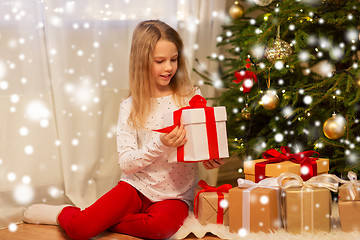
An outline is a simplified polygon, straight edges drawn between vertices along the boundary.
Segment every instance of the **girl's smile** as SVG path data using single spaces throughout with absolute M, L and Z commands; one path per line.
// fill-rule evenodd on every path
M 156 44 L 153 54 L 153 60 L 154 58 L 153 67 L 153 75 L 155 86 L 156 91 L 155 96 L 158 97 L 165 96 L 171 94 L 171 90 L 169 84 L 172 78 L 175 74 L 177 70 L 178 66 L 178 50 L 175 45 L 175 44 L 169 41 L 170 40 L 160 39 Z

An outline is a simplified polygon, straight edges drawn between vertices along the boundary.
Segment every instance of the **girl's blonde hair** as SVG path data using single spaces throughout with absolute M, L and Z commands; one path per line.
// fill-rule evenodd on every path
M 164 39 L 174 43 L 178 51 L 178 70 L 171 80 L 169 85 L 173 93 L 173 100 L 180 106 L 184 106 L 187 97 L 194 94 L 194 87 L 189 78 L 183 53 L 183 43 L 181 38 L 175 30 L 164 22 L 157 20 L 147 20 L 138 24 L 133 33 L 130 56 L 129 73 L 130 96 L 132 96 L 132 106 L 129 119 L 129 124 L 136 128 L 144 127 L 145 120 L 153 109 L 156 100 L 153 95 L 155 84 L 152 75 L 152 67 L 154 63 L 153 56 L 153 51 L 157 42 L 161 39 Z

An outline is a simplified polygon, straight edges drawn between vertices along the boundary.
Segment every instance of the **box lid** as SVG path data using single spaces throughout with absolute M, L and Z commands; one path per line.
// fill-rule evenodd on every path
M 181 123 L 185 125 L 189 124 L 204 123 L 205 121 L 205 112 L 203 108 L 195 108 L 193 109 L 186 109 L 182 111 L 181 122 Z M 214 107 L 214 113 L 216 122 L 217 121 L 225 121 L 227 120 L 226 109 L 223 105 L 218 107 Z
M 360 201 L 360 186 L 359 184 L 353 185 L 352 186 L 349 182 L 348 184 L 344 184 L 339 187 L 339 199 L 343 201 Z M 354 191 L 353 192 L 355 199 L 352 199 L 352 197 L 350 191 Z
M 278 163 L 268 164 L 267 163 L 265 170 L 266 177 L 278 177 L 281 173 L 286 172 L 290 172 L 296 174 L 300 174 L 301 165 L 299 164 L 294 163 L 290 161 L 286 161 Z M 258 160 L 245 161 L 244 164 L 244 173 L 246 174 L 250 174 L 254 175 L 255 173 L 255 164 L 259 162 L 267 161 L 267 159 L 256 159 Z M 316 160 L 317 164 L 317 173 L 321 173 L 329 171 L 329 160 L 324 158 L 320 158 Z

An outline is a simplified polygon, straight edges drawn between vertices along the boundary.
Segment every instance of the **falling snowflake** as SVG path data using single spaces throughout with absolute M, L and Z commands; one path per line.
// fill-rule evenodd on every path
M 26 113 L 28 117 L 32 120 L 38 120 L 51 117 L 50 116 L 50 112 L 46 106 L 42 101 L 38 100 L 34 100 L 29 103 L 26 108 Z
M 77 172 L 79 169 L 78 165 L 74 164 L 72 166 L 71 164 L 71 169 L 73 172 Z
M 276 142 L 281 142 L 285 139 L 284 138 L 283 134 L 279 133 L 275 134 L 275 137 L 274 138 Z
M 228 201 L 225 199 L 224 199 L 220 201 L 220 207 L 224 209 L 228 207 L 229 205 Z
M 276 61 L 274 66 L 275 66 L 276 69 L 279 70 L 283 69 L 284 65 L 285 64 L 281 61 Z
M 264 205 L 268 204 L 269 202 L 269 197 L 265 195 L 264 195 L 260 197 L 260 203 Z
M 33 146 L 29 145 L 28 145 L 24 148 L 24 152 L 28 155 L 29 155 L 33 154 L 34 150 Z
M 304 103 L 308 105 L 310 105 L 311 104 L 313 100 L 311 96 L 310 95 L 306 95 L 303 99 Z
M 58 198 L 61 194 L 60 190 L 56 187 L 52 186 L 53 187 L 49 187 L 48 190 L 49 195 L 54 198 Z
M 248 233 L 248 232 L 245 228 L 241 228 L 238 232 L 238 235 L 241 237 L 246 237 Z
M 18 228 L 16 224 L 14 223 L 10 223 L 8 226 L 8 228 L 10 232 L 14 232 L 17 231 L 17 227 Z
M 308 175 L 310 171 L 308 167 L 306 166 L 302 166 L 300 171 L 302 175 Z
M 32 187 L 27 184 L 18 184 L 14 189 L 13 194 L 14 200 L 18 203 L 23 205 L 28 204 L 33 200 L 34 195 L 34 191 Z
M 8 181 L 12 182 L 16 180 L 16 174 L 12 172 L 11 172 L 7 174 L 7 177 Z

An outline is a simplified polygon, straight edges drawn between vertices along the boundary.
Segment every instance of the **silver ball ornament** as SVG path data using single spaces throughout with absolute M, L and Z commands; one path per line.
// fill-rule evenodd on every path
M 266 6 L 272 3 L 273 0 L 253 0 L 257 5 L 262 6 Z

